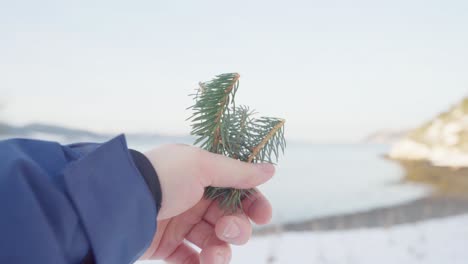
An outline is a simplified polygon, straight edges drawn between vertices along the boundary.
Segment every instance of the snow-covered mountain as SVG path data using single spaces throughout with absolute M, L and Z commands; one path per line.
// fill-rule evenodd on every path
M 120 133 L 97 133 L 82 129 L 69 128 L 53 125 L 37 123 L 23 126 L 15 126 L 5 123 L 0 122 L 0 140 L 11 138 L 25 138 L 55 141 L 59 142 L 63 144 L 68 144 L 78 142 L 104 142 L 118 135 Z M 125 133 L 129 145 L 140 150 L 145 150 L 160 144 L 176 142 L 190 144 L 195 140 L 189 136 L 178 136 L 164 135 L 156 133 Z
M 448 111 L 441 114 L 432 120 L 424 124 L 420 127 L 409 132 L 406 137 L 394 144 L 389 154 L 390 158 L 408 160 L 427 160 L 437 166 L 460 167 L 468 167 L 468 96 L 458 104 L 454 106 Z
M 373 133 L 366 137 L 363 141 L 363 142 L 368 143 L 387 144 L 394 143 L 404 137 L 408 132 L 409 131 L 398 130 L 394 130 L 387 129 L 383 130 L 380 130 Z

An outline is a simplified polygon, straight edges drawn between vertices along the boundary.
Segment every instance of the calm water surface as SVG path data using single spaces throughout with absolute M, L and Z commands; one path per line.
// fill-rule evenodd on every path
M 422 197 L 428 193 L 427 187 L 409 184 L 402 184 L 403 170 L 395 163 L 384 159 L 380 157 L 388 151 L 388 146 L 364 144 L 347 145 L 293 144 L 288 144 L 285 155 L 280 158 L 275 177 L 260 188 L 272 202 L 274 210 L 273 223 L 280 223 L 305 220 L 318 217 L 359 211 L 402 203 Z M 143 151 L 160 144 L 175 142 L 191 144 L 192 138 L 172 138 L 168 137 L 161 140 L 150 140 L 143 138 L 128 138 L 129 146 Z M 97 141 L 96 139 L 80 138 L 61 138 L 41 134 L 30 137 L 50 140 L 54 140 L 64 143 L 84 141 Z
M 391 205 L 405 202 L 422 197 L 428 193 L 427 187 L 411 184 L 402 184 L 403 171 L 398 164 L 384 159 L 381 156 L 388 151 L 388 146 L 360 144 L 356 145 L 294 145 L 290 144 L 278 167 L 277 174 L 272 181 L 260 187 L 272 201 L 274 208 L 274 222 L 283 222 L 298 221 L 316 217 L 360 211 L 378 207 Z
M 403 171 L 398 164 L 381 158 L 388 150 L 389 146 L 383 145 L 361 144 L 338 145 L 302 144 L 289 144 L 284 156 L 280 158 L 275 177 L 260 188 L 271 201 L 274 209 L 273 223 L 280 223 L 303 220 L 330 215 L 348 213 L 401 203 L 422 197 L 428 193 L 428 188 L 418 185 L 401 183 Z M 148 148 L 139 142 L 139 149 Z

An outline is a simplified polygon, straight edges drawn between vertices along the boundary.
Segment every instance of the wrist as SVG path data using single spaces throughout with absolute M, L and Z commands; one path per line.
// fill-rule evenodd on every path
M 158 212 L 160 211 L 162 199 L 162 191 L 161 186 L 158 175 L 154 167 L 149 159 L 143 154 L 133 149 L 129 149 L 129 152 L 138 170 L 145 181 L 154 199 L 157 211 Z

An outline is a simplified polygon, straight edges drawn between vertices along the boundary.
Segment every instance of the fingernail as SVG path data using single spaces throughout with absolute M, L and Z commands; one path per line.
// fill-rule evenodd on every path
M 232 222 L 224 229 L 223 233 L 223 237 L 230 239 L 238 237 L 240 234 L 240 229 L 238 225 L 236 223 Z
M 222 252 L 218 252 L 215 257 L 215 264 L 225 264 L 226 262 L 226 258 Z
M 260 163 L 255 165 L 257 166 L 257 167 L 265 173 L 267 174 L 271 174 L 274 173 L 275 169 L 275 168 L 272 164 L 266 163 Z

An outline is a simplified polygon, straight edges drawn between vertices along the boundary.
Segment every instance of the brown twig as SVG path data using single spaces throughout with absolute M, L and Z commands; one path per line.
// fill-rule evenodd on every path
M 217 147 L 220 141 L 221 141 L 220 128 L 220 120 L 224 111 L 225 106 L 227 102 L 227 98 L 237 82 L 239 80 L 240 76 L 237 72 L 236 75 L 231 85 L 225 90 L 226 95 L 223 99 L 221 103 L 221 106 L 216 118 L 215 122 L 217 125 L 217 127 L 214 133 L 214 135 L 213 150 L 217 152 Z
M 248 160 L 247 162 L 250 163 L 252 162 L 255 157 L 256 157 L 266 144 L 274 135 L 285 123 L 285 121 L 283 118 L 265 137 L 260 143 L 260 144 L 253 148 L 252 153 L 249 155 Z

